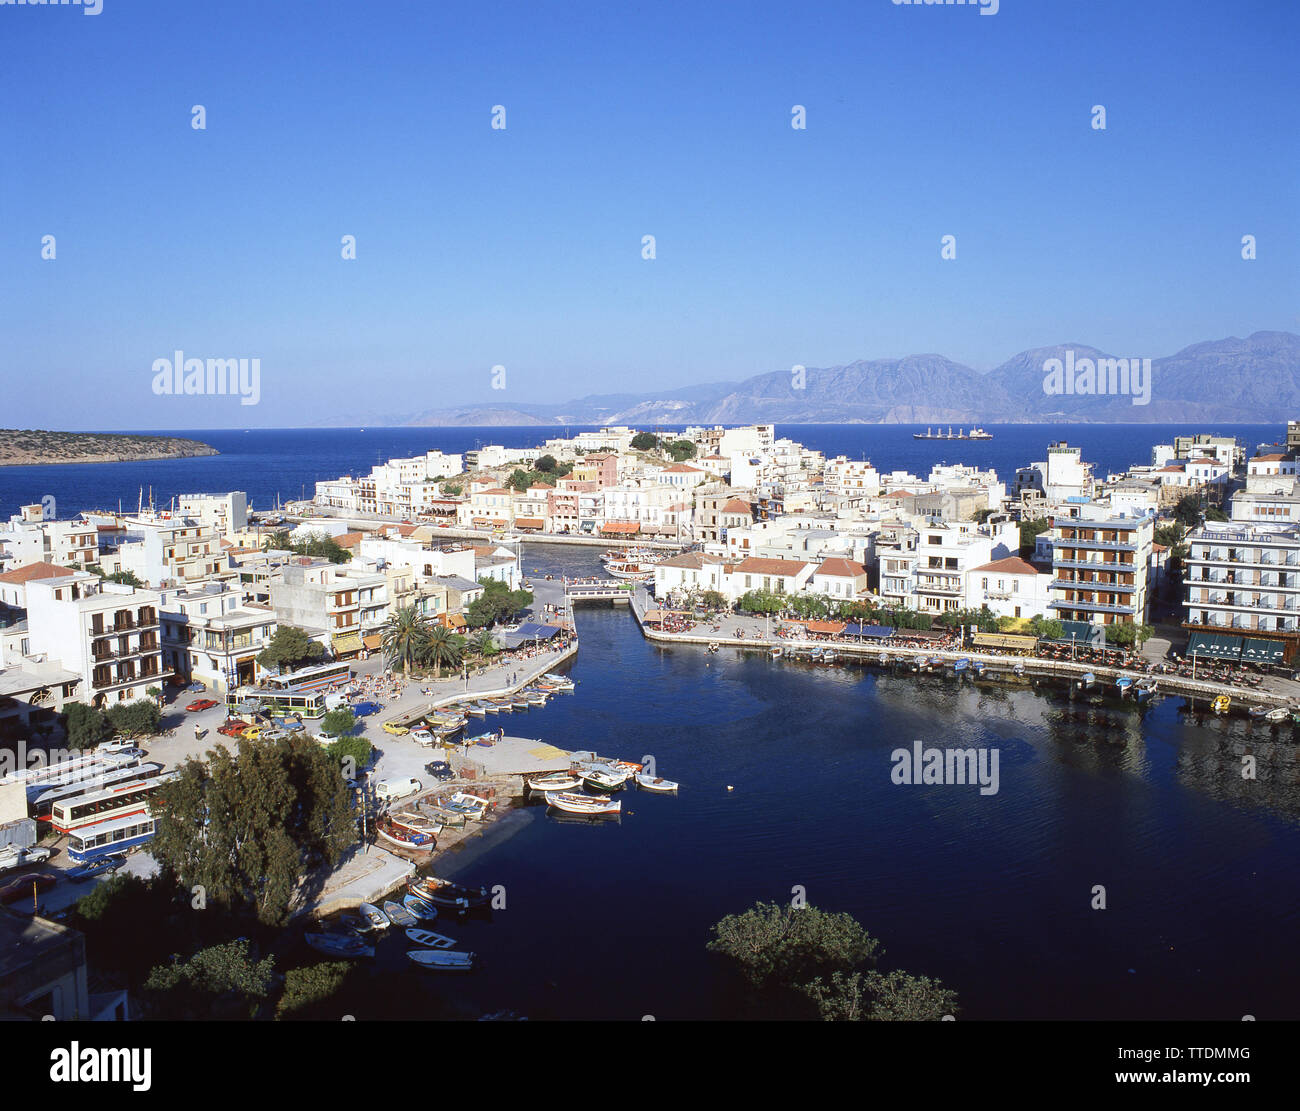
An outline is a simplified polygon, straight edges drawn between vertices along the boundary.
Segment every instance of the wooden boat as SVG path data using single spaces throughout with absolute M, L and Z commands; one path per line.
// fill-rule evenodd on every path
M 563 675 L 556 673 L 545 673 L 539 681 L 539 686 L 542 680 L 559 690 L 566 691 L 572 691 L 576 684 L 575 680 Z
M 567 792 L 550 792 L 545 795 L 548 804 L 566 813 L 590 816 L 619 814 L 621 810 L 621 802 L 606 798 Z
M 376 833 L 379 838 L 392 845 L 409 851 L 424 852 L 432 851 L 436 846 L 436 834 L 417 830 L 389 818 L 380 820 L 376 827 Z
M 467 909 L 486 906 L 492 898 L 485 886 L 476 890 L 430 876 L 422 880 L 408 882 L 408 892 L 438 908 Z
M 403 928 L 416 926 L 417 918 L 402 905 L 392 900 L 386 900 L 383 905 L 383 910 L 393 924 Z
M 815 662 L 820 662 L 823 654 L 823 649 L 819 647 L 815 647 L 811 649 L 810 655 L 810 659 Z
M 426 834 L 435 835 L 442 831 L 442 825 L 427 816 L 411 811 L 400 811 L 391 815 L 391 820 L 395 823 Z
M 773 646 L 770 651 L 771 658 L 776 659 L 780 659 L 784 654 L 784 649 L 780 646 Z
M 319 952 L 331 956 L 351 959 L 374 956 L 374 949 L 359 938 L 351 935 L 322 932 L 318 933 L 309 932 L 304 934 L 304 938 L 308 945 Z
M 487 708 L 478 702 L 473 702 L 465 706 L 465 713 L 476 716 L 485 716 L 487 712 Z
M 823 649 L 821 657 L 821 663 L 826 664 L 831 664 L 835 663 L 837 658 L 835 652 L 830 649 Z
M 549 696 L 546 692 L 535 688 L 527 688 L 522 692 L 522 696 L 526 698 L 530 705 L 535 706 L 542 706 L 546 705 Z
M 640 788 L 654 792 L 663 793 L 675 793 L 679 787 L 679 783 L 659 777 L 653 776 L 646 773 L 638 773 L 634 778 Z
M 412 894 L 408 893 L 404 896 L 402 901 L 404 908 L 408 911 L 419 921 L 432 921 L 436 919 L 438 914 L 437 908 Z
M 552 791 L 565 791 L 577 788 L 581 782 L 580 778 L 572 774 L 561 772 L 555 772 L 528 780 L 527 785 L 530 790 L 541 792 Z
M 1121 676 L 1116 681 L 1116 689 L 1121 696 L 1129 692 L 1130 688 L 1135 684 L 1133 678 L 1129 676 Z
M 1221 714 L 1229 712 L 1231 701 L 1229 697 L 1225 695 L 1219 695 L 1212 700 L 1211 707 L 1212 713 Z
M 1267 711 L 1264 715 L 1264 720 L 1275 723 L 1285 721 L 1288 715 L 1287 709 L 1283 707 L 1277 707 Z
M 1090 689 L 1096 682 L 1096 678 L 1094 674 L 1090 672 L 1086 672 L 1080 678 L 1077 683 L 1078 689 Z
M 415 963 L 425 968 L 442 971 L 471 971 L 476 954 L 457 951 L 446 951 L 431 949 L 408 951 L 407 957 Z
M 491 707 L 495 706 L 497 712 L 512 712 L 514 708 L 512 700 L 506 697 L 496 697 L 487 700 L 489 704 L 489 712 L 491 712 Z
M 482 699 L 478 704 L 485 714 L 501 713 L 501 709 L 500 705 L 489 699 Z
M 525 697 L 514 697 L 511 701 L 512 708 L 516 711 L 526 711 L 530 709 L 533 704 Z
M 359 914 L 369 924 L 372 929 L 379 930 L 386 929 L 391 923 L 382 910 L 370 903 L 361 903 L 358 909 Z
M 415 928 L 408 928 L 405 932 L 408 939 L 415 943 L 429 948 L 446 950 L 454 947 L 456 943 L 455 939 L 426 930 Z
M 488 800 L 461 791 L 453 795 L 443 804 L 444 808 L 463 814 L 470 820 L 481 820 L 490 806 Z
M 615 771 L 611 768 L 587 768 L 580 773 L 582 781 L 587 788 L 596 791 L 611 794 L 621 790 L 630 774 Z

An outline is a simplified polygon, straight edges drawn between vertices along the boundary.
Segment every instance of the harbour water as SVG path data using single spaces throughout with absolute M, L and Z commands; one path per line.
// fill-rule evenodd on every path
M 0 468 L 0 520 L 47 495 L 54 495 L 60 517 L 91 509 L 134 509 L 141 496 L 163 506 L 176 494 L 244 490 L 255 508 L 265 510 L 281 500 L 311 497 L 317 480 L 367 473 L 374 464 L 435 449 L 460 453 L 488 443 L 532 448 L 551 436 L 590 430 L 590 426 L 533 426 L 521 428 L 260 429 L 247 431 L 175 430 L 163 434 L 196 438 L 219 449 L 219 456 L 137 463 L 70 464 Z M 1084 460 L 1093 463 L 1098 477 L 1149 461 L 1151 445 L 1171 442 L 1173 435 L 1207 431 L 1236 436 L 1247 448 L 1285 438 L 1285 425 L 1216 425 L 1212 430 L 1201 426 L 1064 424 L 986 426 L 995 438 L 989 441 L 914 441 L 915 425 L 777 425 L 777 432 L 827 454 L 869 459 L 883 472 L 900 469 L 924 476 L 935 462 L 962 463 L 994 469 L 1010 485 L 1016 468 L 1046 458 L 1047 443 L 1060 439 L 1082 447 Z
M 533 804 L 510 836 L 450 868 L 459 882 L 504 886 L 507 905 L 489 920 L 435 925 L 481 955 L 484 967 L 471 977 L 399 976 L 407 943 L 398 936 L 378 943 L 376 1013 L 399 1004 L 409 1014 L 455 1002 L 476 1012 L 510 1010 L 535 1018 L 715 1018 L 726 1006 L 716 968 L 704 949 L 712 922 L 761 900 L 786 901 L 798 885 L 814 905 L 851 913 L 884 943 L 883 965 L 938 977 L 960 992 L 963 1019 L 1278 1018 L 1292 1014 L 1296 965 L 1290 954 L 1300 915 L 1300 788 L 1290 726 L 1280 733 L 1240 720 L 1195 720 L 1172 698 L 1141 711 L 1110 696 L 1090 711 L 1109 725 L 1073 723 L 1065 690 L 984 687 L 940 677 L 774 662 L 765 654 L 650 645 L 623 608 L 578 610 L 581 649 L 571 671 L 577 692 L 510 720 L 511 733 L 634 760 L 653 754 L 660 773 L 683 784 L 676 798 L 625 792 L 621 822 L 561 822 Z M 895 785 L 890 753 L 918 742 L 999 750 L 999 793 L 983 796 L 977 787 Z M 525 568 L 577 576 L 594 571 L 594 557 L 583 550 L 527 545 Z M 1241 754 L 1259 756 L 1258 779 L 1242 780 Z M 1106 910 L 1092 910 L 1096 885 L 1105 887 Z

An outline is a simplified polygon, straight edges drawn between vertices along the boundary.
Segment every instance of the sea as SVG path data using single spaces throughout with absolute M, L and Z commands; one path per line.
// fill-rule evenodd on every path
M 579 608 L 575 692 L 501 722 L 510 734 L 637 761 L 653 755 L 658 773 L 682 783 L 676 797 L 627 792 L 619 821 L 562 820 L 537 804 L 523 806 L 494 831 L 438 865 L 461 882 L 499 888 L 505 904 L 487 918 L 431 924 L 480 956 L 480 970 L 466 977 L 422 972 L 406 962 L 407 940 L 391 929 L 346 1005 L 356 1018 L 461 1014 L 552 1019 L 709 1019 L 732 1013 L 726 977 L 706 948 L 714 923 L 755 903 L 801 900 L 852 915 L 883 945 L 880 966 L 938 978 L 959 993 L 958 1019 L 1284 1019 L 1296 1014 L 1300 891 L 1300 762 L 1291 729 L 1215 717 L 1172 697 L 1138 709 L 1106 692 L 1073 697 L 1061 687 L 1005 687 L 856 667 L 773 661 L 765 653 L 651 644 L 625 608 Z M 136 505 L 138 489 L 161 505 L 176 494 L 244 489 L 260 509 L 309 492 L 316 479 L 361 471 L 386 457 L 496 443 L 530 446 L 547 430 L 494 428 L 193 432 L 223 454 L 191 460 L 0 469 L 0 507 L 8 512 L 53 493 L 61 513 Z M 777 430 L 827 453 L 869 458 L 881 470 L 925 471 L 936 461 L 976 463 L 1004 474 L 1041 458 L 1053 439 L 1080 445 L 1100 475 L 1148 459 L 1150 446 L 1184 430 L 1161 426 L 992 426 L 992 442 L 913 441 L 910 427 L 788 426 Z M 973 786 L 896 784 L 892 755 L 917 743 L 997 751 L 1000 783 L 994 795 Z M 579 576 L 599 571 L 591 550 L 526 542 L 525 573 Z M 1250 447 L 1285 436 L 1281 425 L 1188 430 L 1235 435 Z M 1258 759 L 1256 778 L 1242 777 L 1245 755 Z
M 90 509 L 135 511 L 140 504 L 164 507 L 176 495 L 243 490 L 256 510 L 270 509 L 279 502 L 312 497 L 316 481 L 367 474 L 375 464 L 436 449 L 455 454 L 490 444 L 524 448 L 536 446 L 549 437 L 596 430 L 594 425 L 473 428 L 421 428 L 201 430 L 170 430 L 159 434 L 199 439 L 220 451 L 218 456 L 143 462 L 0 467 L 0 522 L 17 512 L 19 507 L 53 496 L 58 517 L 68 517 Z M 840 455 L 872 462 L 882 473 L 901 469 L 924 477 L 935 463 L 964 463 L 994 469 L 1009 485 L 1017 468 L 1046 458 L 1047 444 L 1061 440 L 1080 447 L 1099 478 L 1150 461 L 1151 447 L 1176 435 L 1206 432 L 1235 436 L 1248 447 L 1285 440 L 1285 423 L 1274 425 L 1191 426 L 1066 424 L 985 426 L 994 439 L 985 441 L 914 440 L 913 433 L 926 429 L 901 425 L 778 425 L 777 432 L 833 457 Z

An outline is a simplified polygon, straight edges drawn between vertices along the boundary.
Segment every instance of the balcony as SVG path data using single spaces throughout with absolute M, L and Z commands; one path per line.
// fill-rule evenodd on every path
M 100 662 L 125 659 L 141 655 L 153 654 L 159 652 L 160 646 L 156 643 L 145 643 L 123 649 L 119 648 L 104 650 L 99 650 L 92 652 L 91 659 L 95 662 Z
M 1063 559 L 1054 559 L 1053 567 L 1080 569 L 1106 569 L 1134 573 L 1137 569 L 1136 563 L 1111 560 L 1099 560 L 1093 559 L 1073 560 Z
M 1107 613 L 1123 615 L 1135 615 L 1135 606 L 1117 606 L 1098 603 L 1071 601 L 1052 601 L 1047 608 L 1062 611 L 1088 613 Z
M 1091 582 L 1083 580 L 1055 579 L 1050 583 L 1050 588 L 1054 590 L 1072 589 L 1077 590 L 1082 589 L 1105 593 L 1123 593 L 1130 594 L 1136 592 L 1137 586 L 1117 583 Z
M 1061 538 L 1054 541 L 1054 547 L 1110 551 L 1137 552 L 1138 548 L 1137 544 L 1114 541 L 1071 539 Z

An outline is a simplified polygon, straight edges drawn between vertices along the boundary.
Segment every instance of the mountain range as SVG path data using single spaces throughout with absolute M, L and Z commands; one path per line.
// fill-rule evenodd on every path
M 1135 405 L 1136 384 L 1122 395 L 1050 393 L 1044 387 L 1049 359 L 1084 370 L 1080 360 L 1143 357 L 1130 351 L 1114 355 L 1084 344 L 1065 344 L 1023 351 L 985 373 L 936 354 L 856 361 L 845 365 L 806 369 L 799 384 L 790 370 L 761 374 L 741 381 L 632 393 L 588 396 L 561 404 L 481 404 L 429 410 L 401 423 L 417 426 L 604 424 L 650 425 L 773 423 L 902 423 L 909 424 L 1102 422 L 1106 423 L 1275 422 L 1300 413 L 1300 335 L 1266 330 L 1242 339 L 1236 337 L 1197 343 L 1169 356 L 1150 357 L 1149 401 Z

